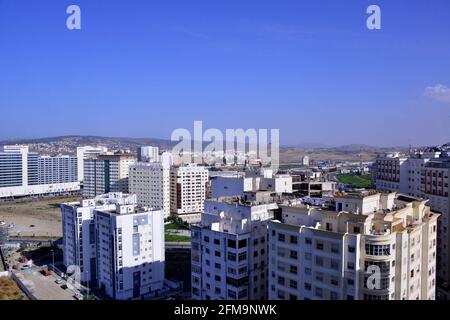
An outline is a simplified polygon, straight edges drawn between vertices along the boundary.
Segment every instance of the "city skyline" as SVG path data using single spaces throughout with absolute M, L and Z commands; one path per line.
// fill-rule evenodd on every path
M 431 3 L 399 1 L 395 3 L 377 1 L 382 13 L 382 29 L 373 31 L 366 28 L 368 1 L 349 1 L 345 7 L 333 1 L 286 1 L 285 7 L 273 2 L 217 2 L 213 5 L 204 1 L 149 4 L 143 1 L 126 4 L 120 1 L 90 3 L 83 0 L 75 1 L 82 11 L 82 29 L 70 31 L 65 27 L 67 1 L 38 1 L 0 1 L 0 47 L 5 65 L 0 76 L 0 104 L 5 121 L 0 128 L 0 139 L 80 135 L 143 137 L 170 139 L 171 132 L 179 127 L 191 130 L 193 120 L 203 120 L 207 128 L 279 128 L 281 146 L 311 143 L 330 145 L 364 144 L 389 147 L 434 145 L 448 142 L 450 114 L 450 70 L 448 37 L 450 28 L 450 4 L 444 0 Z M 425 129 L 424 120 L 433 124 Z

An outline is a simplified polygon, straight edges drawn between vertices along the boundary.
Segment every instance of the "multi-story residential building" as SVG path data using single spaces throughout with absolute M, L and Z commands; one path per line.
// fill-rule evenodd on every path
M 136 204 L 136 196 L 126 195 L 119 193 L 111 193 L 98 196 L 92 199 L 88 199 L 77 202 L 66 203 L 61 205 L 62 220 L 63 240 L 64 249 L 63 256 L 63 261 L 66 266 L 79 266 L 81 281 L 86 282 L 95 283 L 97 278 L 96 267 L 96 249 L 95 245 L 96 241 L 95 235 L 94 212 L 95 209 L 104 210 L 114 210 L 117 205 Z
M 404 168 L 398 179 L 398 184 L 391 184 L 383 180 L 386 168 L 379 164 L 378 157 L 374 167 L 374 177 L 375 185 L 378 190 L 400 192 L 419 197 L 429 199 L 428 205 L 430 206 L 431 210 L 440 214 L 438 232 L 438 240 L 437 275 L 438 299 L 446 299 L 450 298 L 450 288 L 449 284 L 450 276 L 450 252 L 448 232 L 450 225 L 449 217 L 450 213 L 448 195 L 448 179 L 449 145 L 442 146 L 429 148 L 423 151 L 411 153 L 408 157 L 397 154 L 391 157 L 398 158 L 391 161 L 401 161 Z
M 115 210 L 94 210 L 94 217 L 97 241 L 96 240 L 97 263 L 97 287 L 111 297 L 117 300 L 150 298 L 156 295 L 164 288 L 164 259 L 165 255 L 164 234 L 164 214 L 162 210 L 148 211 L 148 209 L 131 204 L 126 205 L 118 205 Z
M 438 277 L 438 299 L 450 299 L 450 254 L 449 250 L 450 246 L 450 238 L 449 234 L 450 226 L 450 191 L 449 187 L 450 179 L 450 158 L 442 158 L 430 160 L 422 171 L 422 176 L 423 182 L 422 187 L 422 191 L 425 198 L 429 199 L 429 206 L 435 211 L 441 214 L 438 223 L 438 257 L 437 261 Z
M 78 182 L 77 171 L 77 165 L 78 161 L 77 157 L 69 156 L 65 156 L 57 156 L 53 157 L 47 156 L 43 156 L 39 157 L 38 162 L 38 176 L 39 184 L 49 184 Z
M 88 159 L 92 157 L 100 154 L 105 153 L 108 151 L 107 147 L 99 146 L 82 146 L 77 148 L 76 154 L 77 158 L 77 173 L 78 181 L 82 183 L 84 176 L 84 160 Z
M 374 193 L 372 194 L 351 194 L 336 197 L 337 208 L 310 207 L 300 204 L 281 206 L 281 219 L 269 222 L 269 299 L 371 300 L 435 300 L 436 272 L 435 267 L 436 259 L 437 215 L 431 211 L 425 200 L 395 193 L 385 194 Z
M 385 192 L 401 192 L 412 196 L 421 197 L 423 194 L 421 190 L 421 173 L 427 162 L 440 156 L 441 152 L 438 148 L 430 148 L 424 151 L 412 153 L 409 155 L 403 155 L 399 153 L 394 153 L 378 156 L 374 164 L 373 171 L 374 185 L 377 190 Z
M 119 152 L 114 153 L 106 153 L 84 160 L 84 175 L 83 196 L 88 197 L 96 197 L 94 196 L 112 192 L 120 192 L 129 193 L 129 184 L 128 179 L 130 166 L 136 162 L 135 156 L 129 153 Z
M 177 215 L 184 220 L 190 223 L 194 223 L 199 221 L 204 208 L 204 203 L 208 190 L 208 170 L 204 167 L 193 164 L 172 168 L 171 175 L 171 213 Z
M 162 209 L 164 212 L 165 218 L 169 217 L 170 213 L 170 166 L 157 162 L 143 163 L 145 162 L 140 162 L 131 166 L 130 165 L 129 180 L 129 192 L 137 195 L 138 204 L 144 206 L 157 209 Z
M 149 211 L 148 208 L 136 206 L 136 195 L 126 195 L 119 193 L 112 193 L 77 203 L 62 204 L 63 224 L 64 262 L 67 266 L 74 265 L 80 267 L 81 281 L 89 281 L 113 299 L 134 299 L 149 298 L 157 295 L 164 285 L 164 215 L 162 210 Z
M 381 191 L 388 192 L 404 192 L 405 190 L 406 182 L 408 171 L 407 157 L 402 155 L 398 153 L 393 153 L 391 154 L 381 155 L 377 157 L 374 166 L 375 169 L 373 175 L 376 189 Z
M 73 180 L 73 170 L 76 170 L 76 164 L 67 159 L 66 165 L 57 166 L 52 169 L 50 177 L 48 169 L 55 161 L 61 163 L 65 162 L 66 157 L 51 158 L 50 160 L 46 157 L 39 157 L 37 153 L 29 152 L 28 146 L 5 146 L 3 152 L 0 152 L 0 198 L 34 196 L 50 194 L 56 194 L 79 191 L 80 186 L 76 178 Z
M 270 170 L 265 170 L 262 172 L 253 173 L 237 172 L 222 172 L 214 174 L 211 178 L 211 197 L 216 198 L 230 196 L 236 196 L 240 195 L 244 192 L 257 191 L 268 191 L 279 194 L 291 194 L 293 191 L 293 181 L 291 176 L 287 174 L 279 174 L 273 175 Z
M 271 201 L 270 192 L 258 192 L 256 193 L 246 193 L 241 197 L 227 197 L 205 201 L 205 208 L 200 224 L 192 226 L 192 261 L 191 265 L 192 279 L 192 299 L 197 300 L 258 300 L 267 298 L 267 265 L 268 261 L 267 238 L 267 222 L 274 217 L 274 213 L 278 207 L 276 203 Z
M 150 146 L 141 146 L 143 147 L 139 147 L 137 151 L 138 159 L 139 162 L 160 162 L 159 149 L 158 147 Z

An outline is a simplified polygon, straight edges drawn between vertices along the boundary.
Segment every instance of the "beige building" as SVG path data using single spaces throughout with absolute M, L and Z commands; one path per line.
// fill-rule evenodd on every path
M 373 193 L 342 195 L 336 198 L 336 209 L 300 205 L 280 206 L 282 210 L 280 220 L 269 221 L 269 299 L 373 300 L 434 300 L 436 281 L 436 255 L 437 219 L 439 215 L 432 212 L 424 200 L 396 193 L 381 194 Z
M 200 221 L 204 207 L 204 203 L 208 190 L 209 177 L 208 170 L 204 167 L 193 164 L 177 167 L 173 167 L 171 171 L 171 214 L 177 215 L 184 220 L 190 223 L 196 223 Z
M 137 201 L 139 205 L 157 209 L 162 209 L 164 212 L 164 217 L 168 218 L 170 214 L 170 166 L 168 165 L 157 162 L 145 163 L 144 162 L 135 164 L 130 167 L 129 178 L 129 190 L 131 194 L 137 194 Z

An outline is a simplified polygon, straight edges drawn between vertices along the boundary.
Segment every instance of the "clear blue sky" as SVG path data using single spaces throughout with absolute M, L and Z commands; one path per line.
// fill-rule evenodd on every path
M 0 138 L 39 137 L 76 134 L 93 135 L 168 138 L 175 128 L 193 128 L 193 120 L 203 120 L 205 128 L 279 128 L 282 144 L 315 142 L 332 145 L 359 143 L 385 146 L 439 144 L 450 140 L 450 1 L 446 0 L 344 0 L 176 0 L 70 0 L 0 0 Z M 366 28 L 366 7 L 377 3 L 382 9 L 382 31 L 371 31 Z M 66 30 L 66 7 L 71 4 L 79 5 L 82 12 L 82 31 Z

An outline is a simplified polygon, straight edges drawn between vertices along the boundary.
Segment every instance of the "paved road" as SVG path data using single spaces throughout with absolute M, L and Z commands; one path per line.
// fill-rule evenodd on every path
M 23 281 L 26 286 L 31 290 L 38 300 L 75 300 L 74 296 L 75 292 L 70 289 L 62 289 L 61 286 L 63 284 L 56 284 L 55 280 L 58 279 L 54 276 L 45 276 L 40 273 L 36 271 L 29 272 L 23 273 Z

